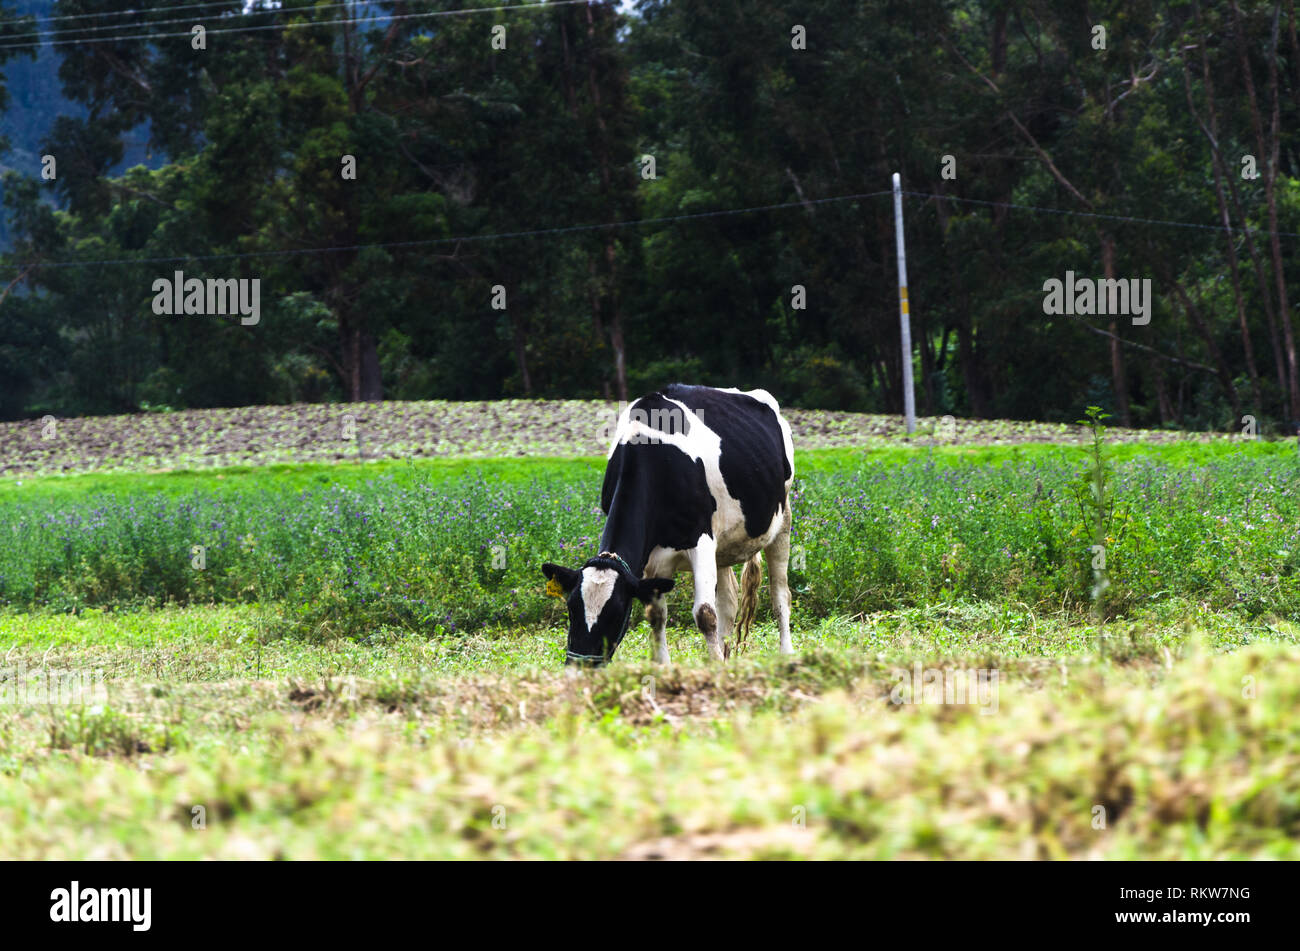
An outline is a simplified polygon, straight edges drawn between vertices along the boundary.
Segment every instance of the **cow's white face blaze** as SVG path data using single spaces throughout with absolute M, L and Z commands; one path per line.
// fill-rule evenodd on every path
M 585 623 L 588 631 L 595 630 L 599 618 L 614 593 L 618 574 L 615 570 L 592 567 L 582 569 L 582 581 L 580 587 L 581 603 L 583 607 Z

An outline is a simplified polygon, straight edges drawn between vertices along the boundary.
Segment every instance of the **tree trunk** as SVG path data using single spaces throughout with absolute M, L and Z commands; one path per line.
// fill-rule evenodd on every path
M 377 341 L 373 333 L 363 330 L 359 336 L 359 370 L 360 376 L 358 389 L 361 401 L 379 401 L 383 399 L 383 392 L 379 359 L 377 351 Z
M 1210 143 L 1216 200 L 1224 232 L 1235 307 L 1242 336 L 1244 357 L 1251 384 L 1256 413 L 1265 411 L 1263 392 L 1254 353 L 1241 285 L 1238 260 L 1223 179 L 1229 174 L 1225 168 L 1217 137 L 1217 112 L 1213 97 L 1213 87 L 1210 82 L 1208 67 L 1205 71 L 1205 81 L 1209 127 L 1196 114 L 1188 66 L 1184 59 L 1183 76 L 1186 100 L 1193 117 Z
M 1269 215 L 1270 241 L 1280 313 L 1286 345 L 1288 366 L 1290 373 L 1290 393 L 1291 429 L 1300 424 L 1300 378 L 1297 374 L 1296 348 L 1288 298 L 1280 240 L 1276 193 L 1276 180 L 1279 161 L 1280 130 L 1279 80 L 1277 62 L 1280 7 L 1275 7 L 1269 55 L 1269 82 L 1272 106 L 1271 129 L 1272 146 L 1266 169 L 1265 189 Z
M 1116 402 L 1116 415 L 1118 424 L 1126 428 L 1132 428 L 1132 422 L 1123 351 L 1118 334 L 1118 321 L 1112 320 L 1109 325 L 1110 336 L 1109 341 L 1113 388 Z M 1115 280 L 1114 253 L 1114 237 L 1110 234 L 1104 231 L 1101 235 L 1101 245 L 1104 277 L 1108 280 Z
M 1007 47 L 1007 27 L 1008 11 L 1006 6 L 1000 6 L 994 16 L 991 49 L 991 75 L 996 79 L 1002 72 L 1005 66 Z
M 1177 418 L 1168 391 L 1167 381 L 1162 360 L 1156 360 L 1153 364 L 1154 384 L 1156 393 L 1158 409 L 1162 426 L 1177 424 Z
M 934 360 L 927 327 L 928 321 L 922 319 L 917 322 L 918 335 L 920 346 L 921 373 L 923 380 L 923 386 L 922 393 L 924 414 L 928 416 L 934 416 L 935 397 L 933 384 Z
M 613 235 L 606 240 L 605 251 L 610 283 L 608 294 L 609 312 L 609 337 L 614 356 L 614 365 L 615 383 L 619 400 L 628 401 L 628 389 L 626 371 L 626 355 L 620 301 L 616 286 L 617 275 L 616 252 Z
M 624 339 L 618 290 L 615 236 L 611 229 L 606 233 L 604 252 L 608 282 L 604 287 L 605 313 L 608 319 L 609 340 L 614 356 L 615 386 L 620 400 L 628 400 Z M 608 216 L 611 223 L 618 219 L 611 174 L 607 125 L 603 116 L 601 91 L 596 73 L 594 51 L 588 50 L 588 82 L 598 134 L 597 143 L 603 194 L 607 204 Z M 585 6 L 588 38 L 593 47 L 596 39 L 595 21 L 592 4 Z M 597 7 L 601 12 L 605 16 L 605 8 Z
M 1173 288 L 1193 327 L 1203 340 L 1211 357 L 1221 384 L 1232 408 L 1235 421 L 1239 421 L 1242 415 L 1239 397 L 1232 380 L 1232 376 L 1220 349 L 1215 341 L 1211 330 L 1201 313 L 1182 285 L 1167 266 L 1162 266 L 1164 278 Z
M 342 361 L 343 379 L 347 401 L 356 402 L 360 400 L 360 361 L 359 330 L 352 327 L 344 316 L 340 315 L 338 323 Z
M 383 392 L 376 338 L 372 333 L 361 328 L 350 315 L 342 314 L 339 318 L 340 349 L 342 358 L 341 367 L 346 398 L 350 402 L 383 400 Z
M 1280 8 L 1275 8 L 1272 42 L 1269 52 L 1269 78 L 1272 101 L 1272 148 L 1266 147 L 1263 125 L 1245 41 L 1245 26 L 1236 0 L 1231 4 L 1238 55 L 1250 109 L 1250 116 L 1260 162 L 1264 167 L 1264 182 L 1271 232 L 1270 250 L 1272 254 L 1278 310 L 1284 338 L 1287 375 L 1288 408 L 1291 428 L 1300 420 L 1300 382 L 1297 378 L 1296 352 L 1286 293 L 1277 225 L 1275 182 L 1278 153 L 1278 129 L 1279 115 L 1276 52 L 1277 48 Z M 1269 297 L 1265 284 L 1261 289 Z
M 989 414 L 987 391 L 980 368 L 975 346 L 974 331 L 968 308 L 963 308 L 963 313 L 958 326 L 958 355 L 972 415 L 978 418 L 987 418 Z
M 335 272 L 334 293 L 340 333 L 342 364 L 345 370 L 345 385 L 350 401 L 378 401 L 383 399 L 382 375 L 377 348 L 377 338 L 365 319 L 355 314 L 356 289 L 340 280 L 352 258 Z M 345 20 L 342 26 L 343 54 L 340 69 L 351 113 L 359 116 L 365 109 L 365 89 L 387 56 L 399 32 L 399 23 L 391 22 L 379 50 L 379 58 L 367 72 L 361 73 L 360 51 L 362 47 L 353 35 L 353 24 Z M 359 217 L 355 201 L 347 200 L 343 209 L 347 225 L 334 243 L 343 246 L 356 244 L 358 238 Z M 395 6 L 395 12 L 401 14 L 405 8 L 400 3 Z
M 512 339 L 517 368 L 520 374 L 524 395 L 532 395 L 532 383 L 527 361 L 525 344 L 527 335 L 520 319 L 511 319 Z
M 1225 177 L 1236 218 L 1242 222 L 1242 235 L 1252 266 L 1259 292 L 1259 299 L 1264 311 L 1270 346 L 1273 354 L 1278 387 L 1283 400 L 1282 410 L 1285 416 L 1285 405 L 1289 391 L 1289 382 L 1283 346 L 1273 301 L 1273 294 L 1266 277 L 1262 259 L 1251 232 L 1247 225 L 1248 219 L 1237 188 L 1235 176 L 1230 174 Z

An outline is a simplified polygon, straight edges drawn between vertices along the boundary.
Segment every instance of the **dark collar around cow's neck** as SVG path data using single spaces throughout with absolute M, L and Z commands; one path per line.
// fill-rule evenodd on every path
M 566 657 L 568 661 L 576 662 L 581 664 L 596 663 L 606 663 L 609 659 L 607 654 L 587 655 L 566 650 Z

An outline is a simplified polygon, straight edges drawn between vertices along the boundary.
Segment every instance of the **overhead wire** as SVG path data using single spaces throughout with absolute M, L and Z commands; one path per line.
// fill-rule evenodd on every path
M 338 19 L 305 21 L 222 28 L 204 28 L 206 36 L 309 28 L 340 24 L 392 22 L 493 12 L 538 10 L 578 4 L 587 4 L 591 0 L 549 0 L 544 3 L 507 4 L 488 7 L 466 8 L 406 14 L 379 13 L 362 17 L 347 17 Z M 8 50 L 34 50 L 47 47 L 109 43 L 141 39 L 155 40 L 193 36 L 192 30 L 163 33 L 142 33 L 80 39 L 59 39 L 30 42 L 0 43 L 0 52 Z M 253 15 L 272 11 L 256 11 Z M 286 12 L 299 12 L 293 8 Z

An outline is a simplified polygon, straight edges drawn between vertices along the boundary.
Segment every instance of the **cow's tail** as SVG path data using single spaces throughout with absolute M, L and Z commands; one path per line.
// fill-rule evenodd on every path
M 755 553 L 743 566 L 741 577 L 738 607 L 735 626 L 736 632 L 736 652 L 741 650 L 752 626 L 757 610 L 759 589 L 762 581 L 762 569 L 761 554 Z

